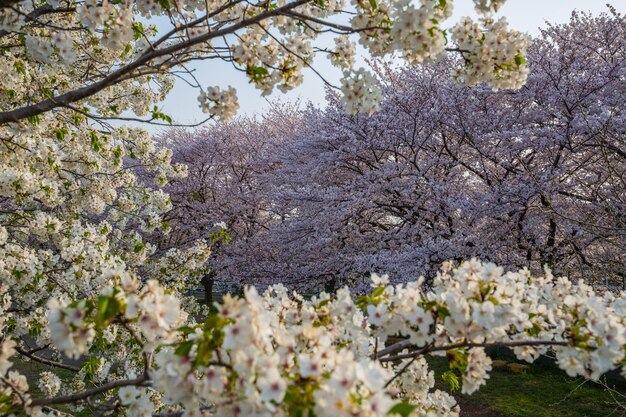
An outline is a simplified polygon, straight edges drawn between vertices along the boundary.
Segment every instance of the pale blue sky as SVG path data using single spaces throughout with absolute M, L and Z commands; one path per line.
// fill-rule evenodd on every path
M 596 14 L 606 11 L 606 0 L 508 0 L 498 15 L 506 16 L 511 27 L 536 36 L 539 32 L 538 28 L 544 26 L 546 21 L 557 23 L 567 22 L 573 10 L 589 11 Z M 230 65 L 222 62 L 212 62 L 206 61 L 195 66 L 197 79 L 205 86 L 218 85 L 222 86 L 231 85 L 237 89 L 240 103 L 239 115 L 251 115 L 262 112 L 269 108 L 270 104 L 247 80 L 244 74 L 234 70 Z M 163 110 L 179 123 L 196 123 L 206 118 L 197 105 L 197 91 L 179 80 L 163 105 Z M 300 87 L 286 94 L 276 92 L 270 96 L 268 100 L 311 101 L 317 104 L 324 104 L 324 82 L 310 70 L 305 70 L 304 82 Z M 327 79 L 337 86 L 341 73 L 332 67 L 323 56 L 315 61 L 315 68 Z M 461 17 L 474 14 L 472 0 L 455 0 L 455 12 L 453 17 L 446 22 L 445 26 L 449 27 Z M 613 0 L 609 2 L 622 12 L 626 12 L 626 0 Z

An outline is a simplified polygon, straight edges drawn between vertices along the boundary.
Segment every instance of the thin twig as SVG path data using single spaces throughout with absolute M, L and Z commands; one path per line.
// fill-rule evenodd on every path
M 486 348 L 507 347 L 534 346 L 567 346 L 568 342 L 563 341 L 545 340 L 546 341 L 537 340 L 533 341 L 521 341 L 503 342 L 483 343 L 461 342 L 448 345 L 436 346 L 428 346 L 419 350 L 403 354 L 381 358 L 379 356 L 379 362 L 389 362 L 421 356 L 427 353 L 439 351 L 444 351 L 467 347 L 467 348 L 480 347 Z
M 36 362 L 37 362 L 54 367 L 60 368 L 68 370 L 75 372 L 79 372 L 80 368 L 70 365 L 48 359 L 35 355 L 32 353 L 23 349 L 16 345 L 15 350 L 22 355 Z

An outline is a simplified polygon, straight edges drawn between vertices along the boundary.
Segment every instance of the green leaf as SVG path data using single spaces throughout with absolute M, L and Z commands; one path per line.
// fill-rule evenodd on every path
M 21 411 L 19 406 L 15 399 L 12 395 L 4 394 L 0 394 L 0 415 L 13 415 L 18 412 Z
M 186 356 L 189 354 L 194 343 L 193 341 L 184 341 L 179 344 L 174 353 L 179 356 Z
M 384 293 L 385 289 L 385 287 L 383 286 L 379 286 L 372 292 L 371 297 L 372 298 L 378 297 Z
M 446 307 L 442 305 L 438 305 L 437 311 L 440 317 L 443 318 L 448 317 L 451 315 L 449 309 Z
M 204 330 L 207 331 L 222 330 L 230 321 L 230 320 L 220 316 L 216 314 L 211 314 L 205 321 L 204 326 Z
M 41 323 L 37 322 L 31 322 L 30 324 L 29 331 L 29 335 L 32 337 L 37 337 L 41 334 L 42 330 L 43 327 Z
M 178 328 L 178 331 L 183 332 L 181 333 L 188 335 L 186 334 L 191 334 L 195 332 L 195 330 L 193 327 L 189 326 L 185 326 Z
M 328 304 L 328 303 L 332 301 L 333 300 L 329 298 L 324 300 L 323 300 L 319 303 L 317 307 L 319 308 L 324 306 Z
M 219 348 L 223 341 L 223 328 L 231 321 L 216 314 L 211 314 L 206 320 L 203 327 L 203 337 L 197 338 L 197 346 L 196 357 L 193 363 L 194 367 L 207 366 L 213 357 L 213 352 Z
M 449 363 L 450 369 L 455 369 L 461 372 L 465 372 L 467 368 L 468 364 L 468 356 L 465 348 L 461 348 L 459 349 L 453 349 L 447 351 L 447 356 Z
M 377 5 L 376 0 L 369 0 L 369 3 L 372 9 L 377 9 Z
M 145 247 L 145 244 L 142 242 L 136 242 L 133 249 L 134 253 L 138 253 L 142 251 Z
M 203 202 L 204 200 L 204 199 L 201 193 L 197 191 L 193 191 L 191 194 L 192 199 L 199 202 Z
M 104 296 L 100 296 L 98 299 L 98 317 L 103 316 L 106 312 L 108 308 L 109 301 L 109 297 Z
M 14 64 L 14 66 L 18 73 L 20 73 L 24 75 L 26 75 L 26 69 L 25 64 L 21 61 L 16 61 Z
M 81 364 L 80 368 L 85 370 L 85 380 L 92 381 L 95 374 L 100 364 L 100 359 L 95 357 L 89 357 Z
M 515 57 L 515 62 L 517 66 L 525 65 L 526 64 L 526 60 L 522 55 L 518 54 Z
M 228 243 L 230 241 L 231 237 L 229 233 L 224 229 L 219 229 L 218 231 L 214 232 L 210 235 L 210 240 L 211 244 L 213 244 L 219 240 L 220 240 L 224 243 Z
M 213 355 L 213 352 L 216 348 L 215 344 L 211 338 L 207 340 L 201 340 L 198 346 L 194 363 L 195 366 L 207 366 L 211 360 Z
M 140 22 L 134 22 L 132 26 L 132 27 L 134 34 L 134 40 L 138 40 L 142 36 L 144 32 L 144 28 L 142 23 Z
M 79 125 L 84 119 L 84 117 L 78 113 L 74 113 L 71 117 L 74 124 L 75 125 Z
M 532 322 L 533 326 L 529 329 L 526 329 L 525 331 L 528 336 L 536 336 L 543 330 L 541 326 L 535 322 Z
M 370 303 L 370 298 L 366 296 L 357 296 L 357 298 L 355 302 L 355 305 L 362 311 L 366 311 L 367 307 Z
M 172 118 L 168 115 L 164 113 L 163 113 L 155 106 L 152 112 L 152 118 L 154 119 L 158 119 L 163 120 L 170 124 L 172 124 Z
M 406 402 L 402 402 L 393 406 L 387 413 L 388 414 L 396 414 L 401 416 L 402 417 L 408 417 L 417 407 L 417 406 L 410 404 Z
M 113 296 L 109 297 L 105 296 L 99 296 L 97 306 L 96 327 L 99 329 L 104 329 L 121 310 L 121 305 L 119 301 Z
M 267 69 L 263 67 L 255 66 L 249 66 L 246 68 L 246 72 L 250 79 L 255 82 L 259 81 L 266 77 L 269 73 Z
M 59 129 L 54 129 L 53 132 L 55 133 L 57 140 L 62 141 L 64 140 L 65 136 L 68 132 L 68 130 L 64 128 L 57 128 Z
M 448 370 L 441 375 L 442 380 L 446 383 L 447 383 L 449 387 L 451 392 L 459 391 L 460 385 L 458 378 L 455 373 L 451 370 Z
M 96 152 L 98 152 L 102 148 L 98 137 L 95 131 L 91 131 L 90 134 L 92 149 Z

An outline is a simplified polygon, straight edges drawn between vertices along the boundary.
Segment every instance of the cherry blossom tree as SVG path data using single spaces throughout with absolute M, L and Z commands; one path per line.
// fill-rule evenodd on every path
M 282 218 L 271 226 L 271 233 L 259 236 L 264 248 L 249 260 L 239 275 L 278 277 L 282 283 L 300 279 L 311 285 L 341 276 L 348 281 L 382 269 L 407 279 L 434 272 L 444 260 L 478 256 L 512 268 L 526 267 L 538 272 L 547 264 L 560 273 L 604 285 L 606 280 L 623 286 L 626 233 L 624 221 L 626 160 L 623 153 L 625 100 L 623 63 L 626 57 L 624 17 L 613 10 L 598 18 L 576 13 L 568 25 L 549 26 L 531 46 L 528 59 L 532 74 L 523 90 L 509 92 L 459 86 L 445 77 L 449 63 L 395 70 L 383 65 L 378 68 L 384 98 L 379 112 L 371 116 L 346 114 L 337 95 L 331 95 L 326 110 L 311 109 L 302 116 L 303 126 L 294 137 L 273 151 L 276 168 L 269 173 L 270 193 Z
M 268 184 L 264 176 L 274 168 L 276 163 L 272 157 L 275 148 L 280 146 L 284 138 L 294 133 L 301 124 L 296 105 L 276 106 L 259 120 L 247 119 L 194 130 L 170 130 L 158 138 L 158 142 L 173 149 L 173 161 L 187 166 L 188 175 L 184 178 L 174 180 L 164 188 L 172 200 L 172 209 L 164 217 L 170 224 L 171 232 L 163 237 L 158 246 L 163 250 L 185 247 L 200 239 L 206 239 L 213 235 L 212 253 L 203 282 L 206 300 L 210 304 L 215 277 L 220 276 L 223 290 L 234 286 L 240 288 L 245 283 L 262 284 L 255 276 L 237 276 L 233 271 L 245 269 L 237 266 L 248 261 L 247 253 L 257 253 L 263 249 L 249 246 L 258 243 L 258 238 L 269 230 L 269 226 L 276 220 L 274 202 L 269 196 Z

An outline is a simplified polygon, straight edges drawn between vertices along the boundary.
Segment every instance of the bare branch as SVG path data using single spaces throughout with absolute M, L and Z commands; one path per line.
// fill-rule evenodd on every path
M 57 397 L 36 399 L 32 400 L 31 405 L 37 406 L 38 405 L 63 404 L 83 400 L 95 395 L 101 394 L 113 389 L 126 386 L 144 386 L 149 379 L 146 373 L 140 377 L 132 379 L 113 381 L 95 388 L 76 393 Z
M 393 356 L 389 356 L 382 358 L 378 357 L 380 362 L 389 362 L 412 358 L 424 355 L 431 352 L 452 350 L 452 349 L 480 347 L 487 348 L 505 347 L 536 346 L 568 346 L 568 342 L 564 341 L 544 340 L 546 341 L 537 340 L 533 341 L 523 341 L 501 342 L 482 343 L 462 342 L 448 345 L 436 346 L 429 346 L 415 351 Z
M 16 345 L 15 350 L 22 355 L 36 362 L 37 362 L 54 367 L 60 368 L 68 370 L 75 372 L 79 372 L 80 368 L 70 365 L 44 358 L 36 355 L 17 346 Z

